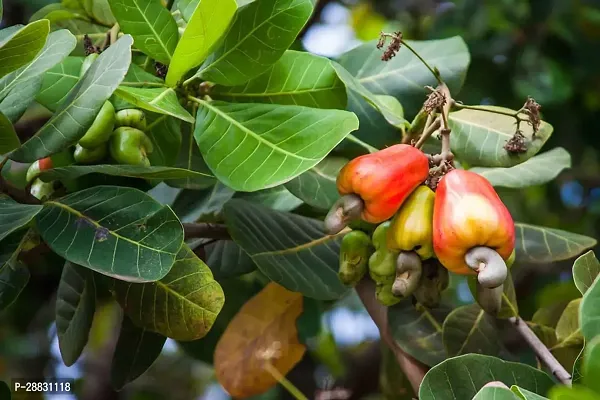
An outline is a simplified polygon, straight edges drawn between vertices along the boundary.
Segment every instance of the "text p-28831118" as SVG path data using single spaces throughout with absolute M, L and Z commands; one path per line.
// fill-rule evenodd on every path
M 12 387 L 13 393 L 32 393 L 36 392 L 48 394 L 68 394 L 73 392 L 74 388 L 74 379 L 65 378 L 43 379 L 33 379 L 26 378 L 22 379 L 12 379 Z

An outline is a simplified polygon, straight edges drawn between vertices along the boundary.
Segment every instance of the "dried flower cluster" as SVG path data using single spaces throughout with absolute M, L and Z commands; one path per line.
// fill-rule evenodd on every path
M 423 110 L 429 114 L 434 111 L 442 108 L 446 103 L 446 98 L 443 92 L 439 88 L 435 89 L 430 86 L 425 87 L 431 91 L 423 105 Z
M 83 40 L 83 44 L 86 56 L 96 53 L 100 53 L 100 49 L 92 43 L 92 41 L 90 37 L 86 34 L 85 33 Z
M 155 62 L 155 68 L 157 76 L 163 79 L 166 77 L 167 73 L 167 66 L 164 64 L 157 62 Z
M 386 39 L 389 37 L 391 39 L 390 43 L 387 48 L 384 52 L 381 58 L 384 61 L 388 61 L 392 59 L 397 53 L 400 50 L 402 42 L 402 32 L 398 31 L 392 34 L 388 34 L 383 32 L 381 32 L 378 44 L 377 43 L 377 48 L 380 49 L 384 47 L 386 43 Z
M 533 129 L 533 138 L 535 135 L 539 129 L 541 123 L 541 119 L 540 114 L 541 105 L 536 102 L 533 98 L 529 97 L 528 98 L 523 107 L 524 112 L 529 116 L 529 122 Z
M 515 154 L 523 153 L 527 151 L 527 147 L 524 136 L 520 130 L 517 130 L 511 139 L 508 140 L 504 147 L 507 152 Z

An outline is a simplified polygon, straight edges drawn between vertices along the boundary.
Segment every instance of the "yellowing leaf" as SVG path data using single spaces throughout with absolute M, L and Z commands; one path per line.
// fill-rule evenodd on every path
M 260 394 L 277 384 L 277 380 L 269 371 L 270 367 L 276 369 L 284 376 L 300 361 L 306 349 L 304 345 L 299 342 L 296 321 L 303 309 L 303 296 L 299 293 L 290 291 L 272 281 L 244 305 L 231 321 L 219 341 L 215 350 L 214 363 L 217 380 L 233 398 L 244 398 Z

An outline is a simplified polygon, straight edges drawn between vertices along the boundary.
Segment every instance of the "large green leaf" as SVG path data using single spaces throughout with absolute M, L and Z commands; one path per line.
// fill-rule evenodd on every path
M 497 387 L 483 387 L 471 400 L 519 400 L 519 397 L 507 388 Z
M 19 147 L 21 143 L 11 122 L 3 113 L 0 113 L 0 155 L 3 155 Z
M 29 22 L 37 21 L 43 19 L 47 19 L 51 24 L 68 19 L 80 19 L 88 21 L 89 19 L 84 9 L 72 9 L 65 4 L 57 3 L 51 3 L 41 8 L 30 16 Z
M 182 131 L 181 126 L 182 124 L 180 120 L 168 115 L 146 112 L 147 128 L 145 132 L 153 144 L 153 152 L 148 155 L 151 165 L 156 166 L 172 166 L 176 162 L 182 143 Z M 194 177 L 201 178 L 198 174 L 207 175 L 206 173 L 191 171 Z
M 504 361 L 496 357 L 474 354 L 469 354 L 448 359 L 432 368 L 425 376 L 419 390 L 419 400 L 426 400 L 442 399 L 447 400 L 461 400 L 470 399 L 487 383 L 493 381 L 500 381 L 509 386 L 515 385 L 544 395 L 554 384 L 551 378 L 543 372 L 527 365 L 518 363 Z
M 64 266 L 57 292 L 56 309 L 56 326 L 59 346 L 63 361 L 68 366 L 73 365 L 80 356 L 87 342 L 93 319 L 95 310 L 96 290 L 92 271 L 68 262 Z
M 47 71 L 44 75 L 40 92 L 36 95 L 36 100 L 51 111 L 56 111 L 71 90 L 79 80 L 80 72 L 84 58 L 71 56 L 64 59 L 64 61 Z
M 512 385 L 510 389 L 514 393 L 521 399 L 524 400 L 547 400 L 547 398 L 525 389 L 515 385 Z
M 211 270 L 190 250 L 188 246 L 184 245 L 179 252 L 174 265 L 170 272 L 161 281 L 139 284 L 128 283 L 115 280 L 113 288 L 116 298 L 132 321 L 138 326 L 174 339 L 186 341 L 194 340 L 204 337 L 211 328 L 225 300 L 222 288 L 213 278 Z
M 568 304 L 558 321 L 556 328 L 556 332 L 558 343 L 555 347 L 568 347 L 583 344 L 583 337 L 581 333 L 579 317 L 579 310 L 581 302 L 581 299 L 575 299 Z
M 195 190 L 201 190 L 215 185 L 216 178 L 206 178 L 213 175 L 201 156 L 200 151 L 193 137 L 196 123 L 190 124 L 181 124 L 181 145 L 175 163 L 175 167 L 192 171 L 199 174 L 193 177 L 188 176 L 184 179 L 171 180 L 165 181 L 169 186 Z
M 279 0 L 275 2 L 271 0 L 257 0 L 239 9 L 232 25 L 225 37 L 223 42 L 201 67 L 195 76 L 208 81 L 230 86 L 239 85 L 263 73 L 268 67 L 276 62 L 290 46 L 309 18 L 313 10 L 313 0 Z
M 430 366 L 436 365 L 447 357 L 442 338 L 442 325 L 450 310 L 448 306 L 444 305 L 433 309 L 429 309 L 419 303 L 414 306 L 409 298 L 395 305 L 388 308 L 388 319 L 391 332 L 397 344 L 406 352 L 423 363 Z
M 206 263 L 213 273 L 216 280 L 220 280 L 235 277 L 249 273 L 257 269 L 251 257 L 234 241 L 226 240 L 220 240 L 204 246 L 206 257 Z
M 293 179 L 285 184 L 286 188 L 294 195 L 313 207 L 328 211 L 339 197 L 339 195 L 336 184 L 337 176 L 340 170 L 349 160 L 341 157 L 331 156 L 322 160 L 319 164 Z
M 345 85 L 338 76 L 329 59 L 304 52 L 287 50 L 279 60 L 264 73 L 242 85 L 232 87 L 217 85 L 211 91 L 211 96 L 217 99 L 233 102 L 248 103 L 266 103 L 296 105 L 319 108 L 346 109 L 347 98 Z
M 36 222 L 42 237 L 54 252 L 70 261 L 109 276 L 133 282 L 157 281 L 168 273 L 183 242 L 183 230 L 181 224 L 171 209 L 158 203 L 148 195 L 136 189 L 105 186 L 97 186 L 77 192 L 57 200 L 44 202 L 44 209 L 36 216 Z
M 38 205 L 22 204 L 18 203 L 8 196 L 0 195 L 0 242 L 10 234 L 29 224 L 34 217 L 42 210 L 42 206 Z
M 36 56 L 32 62 L 5 76 L 0 81 L 0 99 L 4 99 L 14 88 L 21 85 L 28 80 L 40 76 L 63 60 L 74 49 L 76 42 L 75 37 L 69 32 L 65 30 L 61 30 L 53 32 L 49 35 L 43 48 Z
M 203 178 L 209 179 L 213 177 L 208 174 L 204 174 L 189 170 L 169 167 L 151 166 L 150 167 L 129 165 L 115 165 L 107 164 L 105 165 L 71 165 L 43 171 L 40 175 L 43 181 L 48 181 L 67 179 L 72 179 L 93 173 L 106 175 L 148 179 L 157 179 L 161 180 L 170 179 Z
M 0 103 L 0 112 L 4 114 L 12 123 L 16 123 L 23 115 L 28 108 L 35 100 L 35 98 L 41 87 L 42 81 L 42 76 L 38 76 L 27 80 L 12 89 L 4 99 Z
M 497 332 L 492 319 L 478 304 L 470 304 L 455 309 L 448 315 L 443 324 L 442 329 L 442 338 L 447 354 L 452 357 L 469 353 L 475 353 L 491 355 L 497 355 L 500 350 L 500 344 Z
M 285 212 L 294 210 L 304 202 L 295 196 L 283 185 L 278 186 L 249 193 L 239 192 L 235 193 L 235 197 L 250 202 L 256 203 L 264 206 L 270 209 Z
M 515 223 L 515 228 L 516 238 L 515 242 L 516 260 L 520 262 L 544 263 L 569 259 L 582 253 L 582 252 L 595 246 L 597 241 L 593 238 L 566 231 L 520 223 Z
M 600 279 L 596 278 L 592 284 L 585 293 L 581 302 L 580 311 L 580 315 L 581 331 L 586 341 L 590 341 L 600 334 Z
M 597 379 L 600 375 L 600 336 L 596 336 L 595 338 L 586 344 L 583 366 L 584 369 L 583 374 L 583 381 L 587 387 L 596 391 L 600 396 L 600 381 Z
M 4 238 L 0 243 L 0 311 L 4 310 L 14 302 L 25 287 L 29 281 L 30 275 L 29 271 L 25 265 L 17 259 L 24 242 L 28 237 L 28 233 L 25 229 L 13 233 Z
M 224 204 L 232 198 L 235 193 L 233 190 L 218 181 L 212 187 L 198 191 L 199 190 L 182 190 L 177 196 L 172 204 L 172 208 L 182 222 L 195 222 L 200 220 L 204 221 L 206 220 L 210 221 L 215 219 L 216 215 L 221 213 Z
M 551 135 L 553 130 L 553 126 L 543 121 L 534 139 L 532 126 L 526 123 L 521 123 L 520 129 L 524 136 L 527 148 L 526 152 L 518 154 L 512 154 L 504 149 L 506 142 L 512 138 L 516 129 L 516 118 L 485 111 L 465 109 L 449 114 L 449 125 L 452 130 L 451 136 L 451 145 L 452 151 L 460 161 L 466 162 L 471 166 L 494 167 L 510 167 L 522 163 L 536 154 Z M 485 106 L 490 109 L 513 113 L 517 111 L 501 107 Z
M 201 64 L 210 53 L 219 40 L 226 32 L 235 14 L 237 7 L 235 0 L 203 0 L 196 7 L 178 43 L 173 56 L 166 79 L 166 83 L 171 86 L 175 86 L 180 79 L 191 69 Z
M 431 73 L 412 52 L 406 48 L 402 48 L 395 58 L 387 62 L 381 61 L 382 50 L 377 49 L 375 40 L 354 48 L 340 57 L 339 63 L 354 76 L 370 91 L 377 94 L 386 94 L 401 99 L 407 114 L 412 116 L 421 108 L 427 92 L 424 86 L 428 85 L 435 86 L 437 82 Z M 468 48 L 462 38 L 455 36 L 448 39 L 424 41 L 406 41 L 417 52 L 433 67 L 437 67 L 453 94 L 457 93 L 462 85 L 470 60 Z
M 19 148 L 10 154 L 11 159 L 23 162 L 31 162 L 51 155 L 74 143 L 84 135 L 93 122 L 102 106 L 123 79 L 131 61 L 131 52 L 132 38 L 128 35 L 124 35 L 97 58 L 81 80 L 76 84 L 50 120 L 30 139 Z
M 600 264 L 593 251 L 590 250 L 575 260 L 573 267 L 573 275 L 574 283 L 583 295 L 593 283 L 596 278 L 600 273 Z
M 194 136 L 206 163 L 216 176 L 224 183 L 236 190 L 245 191 L 253 191 L 275 186 L 287 182 L 317 164 L 345 137 L 352 131 L 358 129 L 358 120 L 354 114 L 340 110 L 325 110 L 296 106 L 286 106 L 262 104 L 238 104 L 202 101 L 202 105 L 197 114 L 197 122 Z
M 130 34 L 135 39 L 135 46 L 154 59 L 164 64 L 169 64 L 176 47 L 179 37 L 177 24 L 167 9 L 162 5 L 160 0 L 109 0 L 110 6 L 113 13 L 123 32 Z
M 339 247 L 343 234 L 330 236 L 325 234 L 322 222 L 293 214 L 271 210 L 259 205 L 234 198 L 225 205 L 224 212 L 227 225 L 233 238 L 250 256 L 261 271 L 272 280 L 293 291 L 298 291 L 309 297 L 324 300 L 338 299 L 349 290 L 340 282 L 336 272 L 339 261 Z
M 44 46 L 50 30 L 50 24 L 48 20 L 40 20 L 31 23 L 25 26 L 7 38 L 0 41 L 0 78 L 32 61 Z
M 92 18 L 102 24 L 109 27 L 113 25 L 116 21 L 111 11 L 109 4 L 109 0 L 83 0 L 82 2 L 85 10 L 88 14 Z
M 124 317 L 121 325 L 121 329 L 113 357 L 110 372 L 110 377 L 111 385 L 116 389 L 121 389 L 128 383 L 136 379 L 146 371 L 154 362 L 160 354 L 166 340 L 166 337 L 150 331 L 137 327 L 128 317 Z
M 494 186 L 513 188 L 523 188 L 531 186 L 544 184 L 556 178 L 560 172 L 567 168 L 571 168 L 571 158 L 569 153 L 564 148 L 560 147 L 551 150 L 540 155 L 535 156 L 520 164 L 506 168 L 490 168 L 480 167 L 472 168 L 471 171 L 475 172 L 485 177 Z
M 114 92 L 117 96 L 132 104 L 144 109 L 161 114 L 166 114 L 190 123 L 195 120 L 180 104 L 176 92 L 171 88 L 142 88 L 126 86 L 121 86 Z

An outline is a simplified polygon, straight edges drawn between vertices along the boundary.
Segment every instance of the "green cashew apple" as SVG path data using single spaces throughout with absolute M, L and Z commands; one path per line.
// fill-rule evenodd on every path
M 146 166 L 150 166 L 150 162 L 147 155 L 153 151 L 153 145 L 151 141 L 145 133 L 138 129 L 130 127 L 119 127 L 113 133 L 110 143 L 110 154 L 114 160 L 121 164 Z

